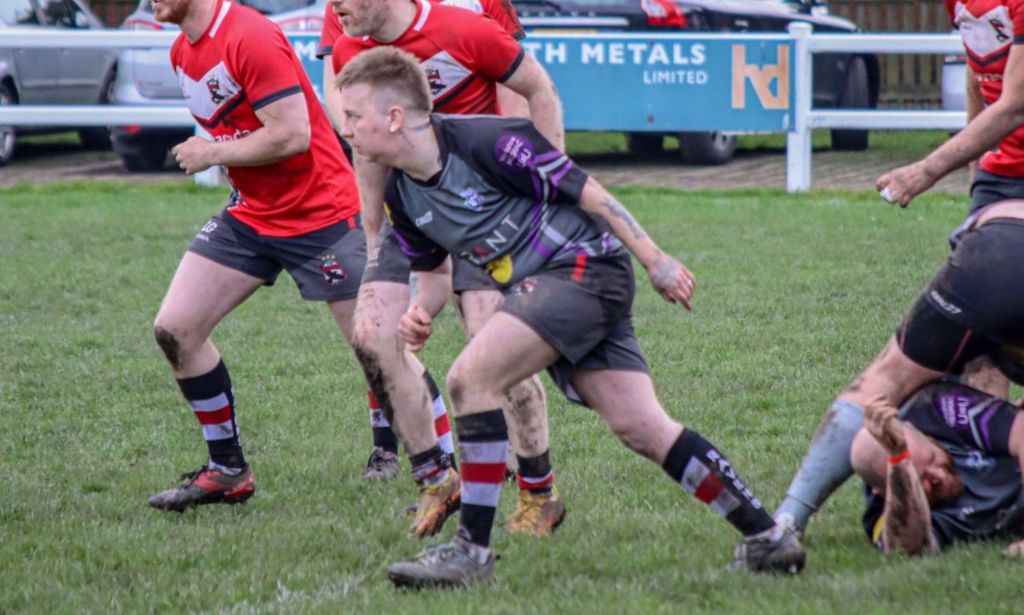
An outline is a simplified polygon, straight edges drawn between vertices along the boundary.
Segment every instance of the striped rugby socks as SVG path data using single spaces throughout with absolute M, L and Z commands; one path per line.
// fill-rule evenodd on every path
M 461 505 L 459 534 L 473 544 L 483 547 L 488 547 L 505 472 L 509 444 L 507 429 L 503 412 L 499 409 L 457 417 L 456 423 L 462 467 L 461 472 Z
M 180 389 L 200 424 L 209 450 L 209 467 L 228 475 L 236 474 L 247 466 L 241 447 L 235 415 L 235 406 L 230 377 L 225 364 L 221 360 L 212 371 L 199 376 L 177 380 Z
M 377 400 L 372 391 L 368 391 L 368 402 L 370 421 L 372 433 L 373 446 L 378 447 L 386 451 L 397 454 L 399 444 L 398 439 L 389 422 L 381 409 Z
M 725 456 L 695 431 L 686 428 L 673 445 L 663 464 L 665 471 L 689 493 L 706 504 L 735 527 L 745 536 L 753 536 L 772 529 L 776 524 L 759 501 L 737 475 Z
M 442 451 L 447 454 L 452 458 L 454 467 L 454 444 L 447 410 L 444 399 L 436 383 L 430 374 L 426 369 L 423 373 L 423 378 L 428 388 L 431 400 L 435 432 Z
M 545 451 L 541 454 L 533 457 L 524 457 L 517 454 L 518 468 L 517 477 L 520 490 L 526 490 L 536 495 L 546 495 L 552 493 L 555 476 L 549 460 L 549 451 Z

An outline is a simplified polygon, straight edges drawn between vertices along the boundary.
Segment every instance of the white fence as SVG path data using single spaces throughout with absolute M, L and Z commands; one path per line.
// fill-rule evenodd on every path
M 810 24 L 794 23 L 788 29 L 794 40 L 794 71 L 792 75 L 794 94 L 794 130 L 787 135 L 787 191 L 792 192 L 807 191 L 811 186 L 811 131 L 815 129 L 837 129 L 908 130 L 933 129 L 954 130 L 964 127 L 966 120 L 965 113 L 944 111 L 852 110 L 812 109 L 812 54 L 825 52 L 955 54 L 962 53 L 963 46 L 959 36 L 951 34 L 813 34 Z M 194 121 L 184 106 L 26 106 L 0 106 L 0 125 L 48 125 L 85 126 L 127 124 L 154 126 L 194 126 Z M 118 31 L 67 33 L 43 32 L 26 29 L 0 30 L 0 47 L 25 48 L 85 48 L 96 47 L 130 49 L 137 48 L 169 47 L 178 33 Z

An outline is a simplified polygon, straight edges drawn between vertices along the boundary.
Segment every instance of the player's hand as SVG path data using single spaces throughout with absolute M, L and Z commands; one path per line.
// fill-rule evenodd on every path
M 896 455 L 906 451 L 906 441 L 901 422 L 896 418 L 897 408 L 888 401 L 886 397 L 880 395 L 871 399 L 865 407 L 865 425 L 869 432 L 887 451 L 891 455 Z
M 423 349 L 432 331 L 432 320 L 430 314 L 418 305 L 414 303 L 402 317 L 399 323 L 398 332 L 400 339 L 406 343 L 410 351 L 417 352 Z
M 184 142 L 175 146 L 171 151 L 177 165 L 189 175 L 203 171 L 213 166 L 211 154 L 214 146 L 212 142 L 194 135 Z
M 887 202 L 897 204 L 904 208 L 910 203 L 913 198 L 922 193 L 932 186 L 939 177 L 933 177 L 928 171 L 923 160 L 893 170 L 883 175 L 876 180 L 876 188 Z
M 1008 547 L 1004 550 L 1004 554 L 1011 557 L 1024 557 L 1024 538 L 1022 540 L 1011 542 Z
M 694 276 L 685 266 L 675 259 L 661 252 L 654 262 L 647 266 L 647 271 L 654 289 L 667 301 L 671 303 L 681 303 L 687 310 L 692 310 L 692 296 L 696 283 Z

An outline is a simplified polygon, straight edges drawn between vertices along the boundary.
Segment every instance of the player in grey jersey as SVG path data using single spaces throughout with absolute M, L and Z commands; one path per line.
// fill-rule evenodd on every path
M 671 419 L 660 405 L 630 322 L 635 280 L 627 248 L 645 267 L 656 290 L 668 301 L 690 307 L 695 281 L 690 271 L 656 245 L 621 204 L 552 145 L 526 119 L 432 115 L 428 84 L 414 57 L 396 49 L 384 47 L 361 53 L 342 70 L 336 83 L 342 92 L 343 134 L 359 154 L 392 168 L 384 195 L 394 231 L 414 270 L 430 270 L 450 253 L 485 268 L 503 289 L 504 303 L 456 359 L 446 380 L 455 410 L 462 470 L 460 526 L 453 543 L 428 548 L 412 560 L 390 566 L 389 577 L 399 586 L 467 585 L 494 576 L 490 536 L 504 472 L 508 438 L 505 416 L 508 388 L 546 368 L 570 398 L 592 407 L 629 447 L 661 465 L 672 478 L 741 531 L 745 538 L 737 550 L 736 568 L 798 572 L 806 559 L 795 533 L 779 528 L 719 450 L 693 430 Z M 414 351 L 422 347 L 431 333 L 427 314 L 413 307 L 403 318 L 398 332 Z

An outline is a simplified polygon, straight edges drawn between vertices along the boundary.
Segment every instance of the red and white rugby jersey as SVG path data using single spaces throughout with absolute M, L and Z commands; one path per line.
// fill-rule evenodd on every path
M 435 111 L 453 114 L 500 114 L 495 83 L 506 81 L 515 71 L 524 58 L 524 52 L 517 41 L 492 20 L 463 9 L 417 0 L 417 13 L 410 27 L 396 40 L 386 44 L 405 50 L 418 58 L 429 82 Z M 385 44 L 368 37 L 357 38 L 342 34 L 335 42 L 332 57 L 336 74 L 358 53 Z
M 485 15 L 499 24 L 506 32 L 517 40 L 522 40 L 526 35 L 517 15 L 509 0 L 431 0 L 437 3 L 466 9 L 476 13 Z M 316 56 L 322 59 L 332 54 L 334 42 L 343 34 L 343 29 L 329 2 L 325 8 L 322 30 Z
M 943 0 L 954 26 L 958 29 L 963 39 L 969 65 L 977 76 L 985 105 L 992 104 L 1002 94 L 1003 76 L 1011 45 L 1024 43 L 1024 0 Z M 981 160 L 980 167 L 985 171 L 1003 176 L 1024 177 L 1024 126 L 1001 141 L 996 150 L 985 154 Z
M 193 117 L 218 142 L 243 138 L 263 126 L 255 111 L 285 97 L 301 93 L 305 99 L 311 127 L 310 149 L 280 162 L 261 166 L 227 168 L 230 178 L 240 197 L 229 213 L 264 236 L 287 237 L 305 234 L 354 216 L 361 208 L 354 174 L 344 155 L 300 61 L 278 26 L 248 7 L 220 0 L 210 26 L 194 44 L 180 34 L 171 49 L 171 60 Z

